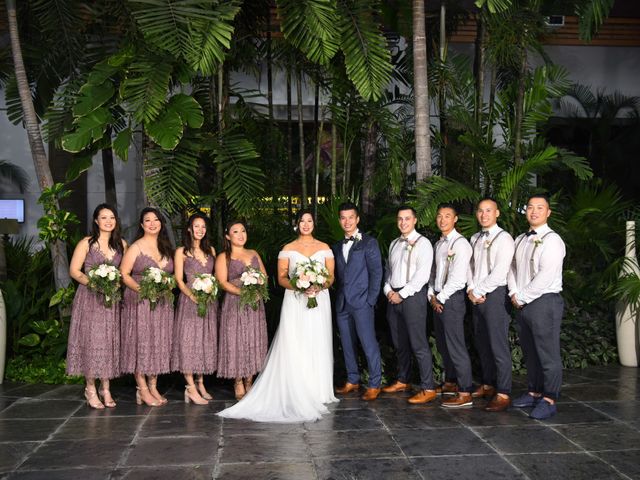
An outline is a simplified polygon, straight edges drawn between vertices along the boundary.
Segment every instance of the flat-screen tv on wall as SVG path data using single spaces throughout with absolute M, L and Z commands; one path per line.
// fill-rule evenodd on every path
M 0 219 L 13 219 L 18 221 L 18 223 L 24 223 L 24 199 L 0 199 Z

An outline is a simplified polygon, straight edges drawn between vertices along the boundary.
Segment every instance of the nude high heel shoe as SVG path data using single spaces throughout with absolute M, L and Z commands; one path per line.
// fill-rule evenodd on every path
M 144 388 L 136 387 L 136 402 L 138 405 L 142 405 L 143 403 L 149 406 L 155 407 L 161 405 L 155 400 L 151 402 L 143 401 L 140 391 L 149 391 L 148 387 L 142 387 Z
M 191 395 L 199 395 L 195 385 L 186 385 L 184 395 L 184 401 L 187 405 L 191 402 L 197 405 L 207 405 L 208 401 L 202 397 L 198 398 L 192 398 Z M 191 389 L 191 394 L 189 393 Z
M 206 390 L 204 386 L 204 383 L 202 378 L 196 381 L 196 382 L 200 396 L 206 400 L 212 400 L 213 398 Z
M 104 404 L 100 400 L 95 389 L 90 391 L 87 387 L 84 390 L 84 395 L 86 402 L 88 406 L 94 409 L 101 410 L 105 408 Z

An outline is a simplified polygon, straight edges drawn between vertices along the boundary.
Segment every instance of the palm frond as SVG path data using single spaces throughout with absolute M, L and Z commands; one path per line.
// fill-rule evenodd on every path
M 214 161 L 218 170 L 223 176 L 223 185 L 224 193 L 231 206 L 241 215 L 248 215 L 254 208 L 256 197 L 260 196 L 264 189 L 264 174 L 255 162 L 259 156 L 252 143 L 240 133 L 228 132 L 219 138 L 219 142 L 213 147 Z
M 151 202 L 170 213 L 172 213 L 189 204 L 192 196 L 198 193 L 197 186 L 198 156 L 199 146 L 191 139 L 184 139 L 175 150 L 165 150 L 158 146 L 153 146 L 149 149 L 144 164 L 144 172 L 145 176 L 144 183 L 145 192 Z
M 366 0 L 341 0 L 340 8 L 341 49 L 344 55 L 347 74 L 360 94 L 367 100 L 376 100 L 382 97 L 383 90 L 389 84 L 392 67 L 390 60 L 391 56 L 386 41 L 374 19 L 376 4 Z
M 511 197 L 513 191 L 523 183 L 528 180 L 531 174 L 536 173 L 540 173 L 547 170 L 552 162 L 557 158 L 558 152 L 555 147 L 549 146 L 543 150 L 538 152 L 529 158 L 522 164 L 514 166 L 503 175 L 498 189 L 496 193 L 496 198 L 503 203 L 507 203 Z
M 121 96 L 136 120 L 140 122 L 146 122 L 154 120 L 161 112 L 165 104 L 172 70 L 172 65 L 166 57 L 153 57 L 151 58 L 143 58 L 132 63 L 127 71 L 127 75 L 121 84 L 120 89 Z
M 583 181 L 593 178 L 593 171 L 589 162 L 586 158 L 576 155 L 572 152 L 564 149 L 558 149 L 558 163 L 563 167 L 568 169 L 578 178 Z
M 217 66 L 224 61 L 226 51 L 230 48 L 232 35 L 234 31 L 233 20 L 240 10 L 240 1 L 234 0 L 218 5 L 215 10 L 216 20 L 194 20 L 189 23 L 189 35 L 190 39 L 185 50 L 185 57 L 192 69 L 201 72 L 205 75 L 212 75 L 216 70 Z
M 338 27 L 338 18 L 335 0 L 277 0 L 278 11 L 281 21 L 281 28 L 285 38 L 290 41 L 293 46 L 301 50 L 313 63 L 327 64 L 334 56 L 338 50 L 341 32 Z
M 455 180 L 437 176 L 433 176 L 423 182 L 418 184 L 416 188 L 416 194 L 411 203 L 414 207 L 418 215 L 419 223 L 426 226 L 434 224 L 437 208 L 440 203 L 465 201 L 474 202 L 478 200 L 480 195 L 477 191 Z
M 579 34 L 581 39 L 590 42 L 593 36 L 595 35 L 609 13 L 614 4 L 614 0 L 585 0 L 576 3 L 575 13 L 579 20 Z
M 25 170 L 19 166 L 4 160 L 0 160 L 0 178 L 8 180 L 9 182 L 18 187 L 19 191 L 22 193 L 27 189 L 30 183 L 29 176 Z

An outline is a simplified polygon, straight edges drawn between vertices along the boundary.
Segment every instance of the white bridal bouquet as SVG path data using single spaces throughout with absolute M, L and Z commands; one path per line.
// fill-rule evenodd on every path
M 212 304 L 216 301 L 219 291 L 219 283 L 213 274 L 199 274 L 196 275 L 192 284 L 191 289 L 197 300 L 197 313 L 201 318 L 206 316 L 208 304 Z
M 266 277 L 260 270 L 248 265 L 240 277 L 241 288 L 240 299 L 240 306 L 249 305 L 253 310 L 257 310 L 260 300 L 266 301 L 269 299 L 269 295 L 267 286 Z
M 325 284 L 329 277 L 329 273 L 324 263 L 316 260 L 308 260 L 297 264 L 294 276 L 290 280 L 291 285 L 297 292 L 304 293 L 308 296 L 307 304 L 307 308 L 314 308 L 318 306 L 316 297 L 317 292 L 311 293 L 307 293 L 307 289 L 317 286 L 318 290 L 324 288 Z
M 102 263 L 91 268 L 87 273 L 89 280 L 87 287 L 91 290 L 104 296 L 104 306 L 111 307 L 121 299 L 121 274 L 117 267 L 106 263 Z
M 176 283 L 174 277 L 170 274 L 159 268 L 155 267 L 147 267 L 143 272 L 142 278 L 139 284 L 139 296 L 141 300 L 147 299 L 150 302 L 151 310 L 155 309 L 159 300 L 163 298 L 170 303 L 173 299 L 173 294 L 172 290 L 176 287 Z

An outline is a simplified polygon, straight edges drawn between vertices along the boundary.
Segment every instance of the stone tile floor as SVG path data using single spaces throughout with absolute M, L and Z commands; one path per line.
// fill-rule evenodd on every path
M 313 424 L 265 424 L 220 419 L 214 414 L 233 401 L 230 386 L 216 384 L 210 389 L 217 399 L 205 407 L 183 404 L 181 384 L 166 388 L 170 404 L 157 408 L 135 406 L 132 387 L 113 389 L 118 403 L 116 410 L 93 411 L 81 402 L 82 386 L 0 385 L 0 479 L 198 479 L 213 478 L 236 479 L 543 479 L 640 479 L 640 369 L 611 366 L 565 372 L 565 383 L 557 417 L 544 422 L 528 419 L 526 411 L 515 409 L 496 415 L 482 411 L 483 401 L 477 401 L 471 410 L 445 411 L 437 405 L 408 406 L 404 396 L 382 395 L 376 402 L 366 403 L 353 394 L 332 407 L 332 414 Z M 521 379 L 516 380 L 516 389 L 522 388 Z

